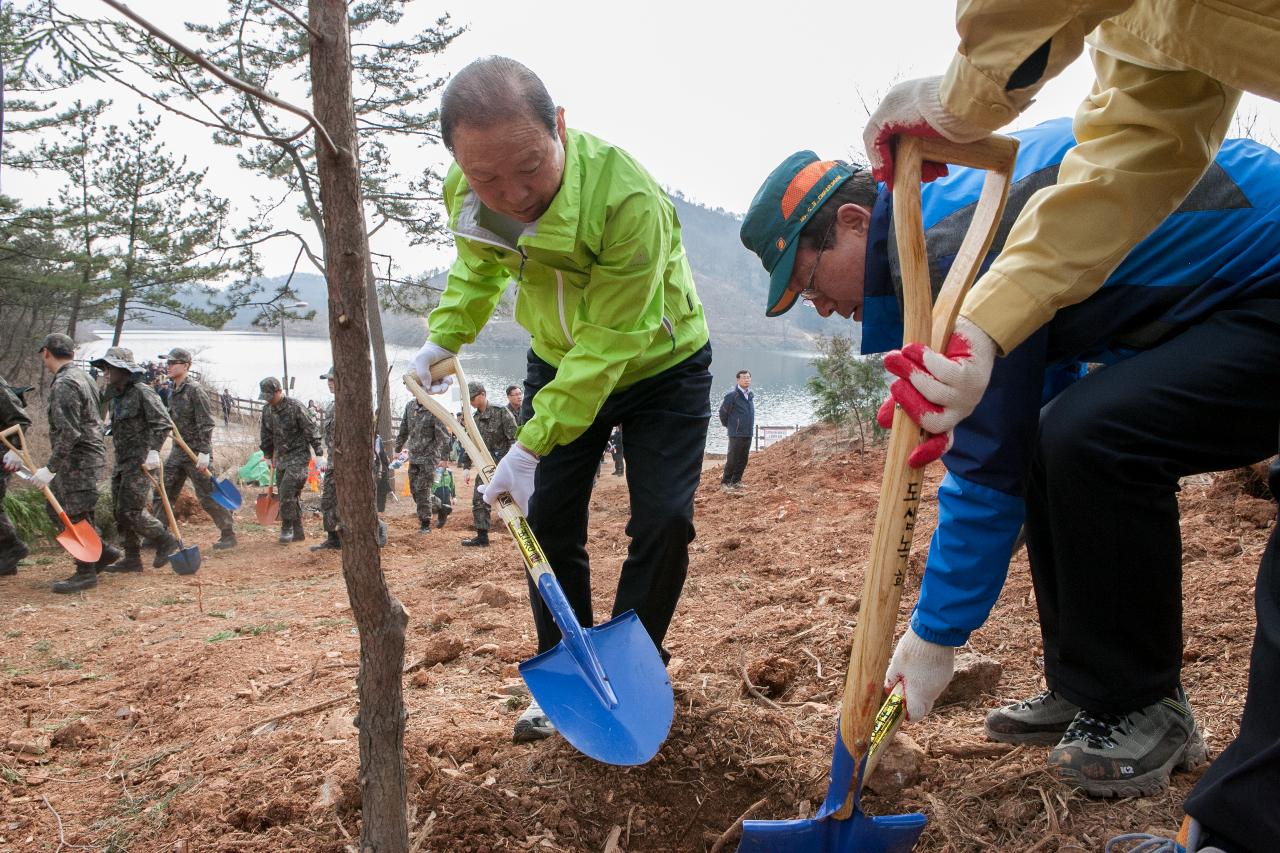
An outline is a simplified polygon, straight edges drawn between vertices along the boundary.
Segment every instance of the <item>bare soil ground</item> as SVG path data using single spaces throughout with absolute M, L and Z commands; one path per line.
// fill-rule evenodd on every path
M 509 742 L 514 719 L 527 700 L 515 666 L 535 649 L 519 556 L 504 531 L 487 550 L 460 547 L 469 519 L 469 492 L 460 475 L 458 509 L 443 530 L 420 536 L 407 499 L 392 506 L 384 566 L 390 584 L 410 612 L 406 688 L 411 835 L 419 851 L 708 851 L 753 803 L 753 817 L 777 819 L 811 815 L 824 793 L 836 712 L 859 596 L 883 459 L 876 451 L 862 456 L 825 429 L 813 428 L 752 457 L 742 494 L 721 493 L 717 468 L 708 468 L 697 501 L 697 532 L 687 589 L 668 640 L 677 707 L 671 735 L 654 761 L 632 770 L 595 764 L 558 739 L 518 747 Z M 359 647 L 336 555 L 275 544 L 275 532 L 252 525 L 252 492 L 240 514 L 241 547 L 227 554 L 209 549 L 217 533 L 198 510 L 189 511 L 183 537 L 202 546 L 205 561 L 196 583 L 164 570 L 104 578 L 98 589 L 70 598 L 51 594 L 48 585 L 70 569 L 61 551 L 42 551 L 0 585 L 0 851 L 354 851 L 360 820 L 354 685 Z M 1139 800 L 1095 802 L 1063 786 L 1043 770 L 1044 749 L 985 742 L 980 721 L 988 708 L 1041 690 L 1039 637 L 1025 556 L 1019 554 L 991 620 L 969 645 L 1004 664 L 996 692 L 948 707 L 904 730 L 925 750 L 919 777 L 899 791 L 865 796 L 870 814 L 924 810 L 930 820 L 919 850 L 1094 851 L 1121 830 L 1174 830 L 1196 773 L 1177 774 L 1165 795 Z M 1275 510 L 1255 478 L 1234 474 L 1187 483 L 1182 496 L 1185 555 L 1185 682 L 1215 754 L 1235 735 L 1243 699 L 1253 626 L 1252 583 Z M 625 547 L 626 485 L 604 466 L 594 498 L 591 536 L 597 613 L 607 615 Z M 905 624 L 933 519 L 930 508 L 919 527 L 900 628 Z M 776 709 L 745 693 L 742 670 L 773 673 Z M 927 502 L 940 474 L 931 469 Z

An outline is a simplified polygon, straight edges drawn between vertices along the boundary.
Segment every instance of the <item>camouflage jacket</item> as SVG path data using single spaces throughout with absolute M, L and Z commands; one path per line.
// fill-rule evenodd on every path
M 47 408 L 51 446 L 51 452 L 45 467 L 55 473 L 73 473 L 78 471 L 95 480 L 106 460 L 102 423 L 99 413 L 99 397 L 97 389 L 87 373 L 69 362 L 57 371 L 51 384 Z
M 202 385 L 188 375 L 183 382 L 175 386 L 168 401 L 169 413 L 178 432 L 193 451 L 197 453 L 212 453 L 212 436 L 215 425 L 210 395 Z
M 324 420 L 323 429 L 323 442 L 326 454 L 332 459 L 334 451 L 336 403 L 336 400 L 331 400 L 323 407 L 323 416 Z
M 396 454 L 407 446 L 410 462 L 433 467 L 441 459 L 449 457 L 451 435 L 446 427 L 424 407 L 415 400 L 410 400 L 405 409 L 395 445 Z
M 150 450 L 160 451 L 170 431 L 169 415 L 157 392 L 141 378 L 135 378 L 118 391 L 112 387 L 105 397 L 109 404 L 112 440 L 115 453 L 115 471 L 122 471 L 140 466 Z
M 515 442 L 517 430 L 515 420 L 506 406 L 494 406 L 490 405 L 483 412 L 477 411 L 473 413 L 476 425 L 495 463 L 501 460 Z
M 314 420 L 303 404 L 290 397 L 284 397 L 278 405 L 268 405 L 263 406 L 260 433 L 260 448 L 267 459 L 276 458 L 280 460 L 305 464 L 310 459 L 309 448 L 318 455 L 322 454 L 321 436 Z
M 508 402 L 506 408 L 512 415 L 518 427 L 523 425 L 524 421 L 522 414 L 523 407 L 517 407 L 509 403 Z
M 30 426 L 31 421 L 17 395 L 12 392 L 6 379 L 0 375 L 0 430 L 7 429 L 20 424 L 24 429 Z M 11 439 L 11 443 L 17 445 L 16 441 Z

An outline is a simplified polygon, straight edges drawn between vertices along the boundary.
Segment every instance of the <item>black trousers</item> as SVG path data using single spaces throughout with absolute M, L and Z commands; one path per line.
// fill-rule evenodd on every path
M 1065 391 L 1043 410 L 1027 495 L 1027 540 L 1044 644 L 1047 686 L 1084 708 L 1101 713 L 1127 713 L 1171 695 L 1179 684 L 1182 653 L 1181 546 L 1177 494 L 1179 477 L 1230 469 L 1269 458 L 1276 450 L 1280 410 L 1280 299 L 1257 299 L 1226 308 L 1154 349 L 1091 374 Z M 1272 718 L 1280 716 L 1276 678 L 1271 679 L 1264 698 Z M 1280 623 L 1271 624 L 1272 642 Z
M 750 437 L 738 437 L 730 436 L 728 440 L 728 451 L 722 475 L 722 485 L 732 485 L 740 482 L 748 461 L 751 439 Z
M 1251 659 L 1248 689 L 1239 734 L 1202 776 L 1186 802 L 1186 811 L 1211 831 L 1213 843 L 1232 853 L 1261 853 L 1280 849 L 1280 757 L 1280 534 L 1280 523 L 1274 528 L 1259 568 L 1255 593 L 1257 625 Z M 1272 465 L 1270 483 L 1273 494 L 1280 495 L 1280 465 Z
M 537 468 L 528 519 L 581 625 L 594 625 L 587 544 L 591 487 L 613 426 L 621 424 L 626 437 L 624 448 L 631 513 L 626 529 L 630 542 L 615 596 L 613 617 L 633 609 L 660 650 L 688 573 L 688 545 L 694 539 L 693 496 L 699 483 L 709 417 L 711 348 L 709 344 L 680 364 L 607 397 L 591 426 L 575 440 L 544 455 Z M 536 393 L 555 376 L 555 368 L 529 351 L 524 403 L 526 420 L 537 410 Z M 531 581 L 529 589 L 540 653 L 555 647 L 561 634 Z

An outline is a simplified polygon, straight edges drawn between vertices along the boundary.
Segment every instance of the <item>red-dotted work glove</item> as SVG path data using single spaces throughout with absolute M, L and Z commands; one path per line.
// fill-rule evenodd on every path
M 885 677 L 884 688 L 886 692 L 891 691 L 898 682 L 902 682 L 907 706 L 907 719 L 911 721 L 919 720 L 928 714 L 953 675 L 955 651 L 953 647 L 932 643 L 921 638 L 909 627 L 896 646 Z
M 973 142 L 990 135 L 988 131 L 953 115 L 942 106 L 939 97 L 940 76 L 901 82 L 891 88 L 869 120 L 864 132 L 864 145 L 875 179 L 882 181 L 892 190 L 893 172 L 893 139 L 899 135 L 942 138 L 959 143 Z M 922 181 L 928 182 L 947 174 L 947 164 L 927 161 L 922 164 Z
M 983 331 L 964 317 L 959 317 L 944 356 L 918 342 L 887 353 L 884 359 L 884 368 L 899 378 L 890 385 L 891 395 L 877 412 L 878 424 L 887 429 L 892 426 L 894 405 L 901 406 L 913 421 L 931 435 L 910 454 L 908 464 L 913 467 L 921 467 L 941 457 L 951 446 L 954 427 L 974 410 L 980 401 L 990 380 L 996 349 L 994 341 Z

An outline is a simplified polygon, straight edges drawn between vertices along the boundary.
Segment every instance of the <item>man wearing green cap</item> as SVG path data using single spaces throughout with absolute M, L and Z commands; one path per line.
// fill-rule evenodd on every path
M 98 390 L 89 375 L 74 363 L 75 344 L 68 335 L 54 332 L 45 338 L 39 351 L 45 368 L 54 377 L 49 389 L 47 412 L 50 440 L 50 453 L 45 465 L 34 473 L 32 480 L 38 486 L 49 486 L 71 522 L 88 521 L 102 535 L 96 524 L 95 513 L 98 497 L 98 481 L 106 462 L 106 456 Z M 76 561 L 74 575 L 51 585 L 56 593 L 70 593 L 97 586 L 97 573 L 121 558 L 124 552 L 104 541 L 102 555 L 95 564 Z M 50 506 L 45 507 L 55 526 L 63 524 Z
M 493 406 L 489 404 L 485 387 L 481 382 L 469 382 L 468 391 L 471 405 L 475 410 L 473 417 L 479 432 L 495 463 L 500 463 L 515 443 L 517 431 L 515 420 L 506 406 Z M 464 546 L 484 547 L 489 545 L 489 531 L 491 527 L 491 513 L 489 504 L 485 501 L 482 489 L 478 486 L 473 493 L 473 522 L 476 532 L 476 536 L 461 540 Z
M 279 380 L 274 377 L 267 377 L 260 381 L 260 398 L 265 401 L 260 428 L 260 446 L 265 458 L 272 460 L 280 503 L 281 532 L 278 540 L 282 545 L 305 540 L 301 514 L 300 495 L 306 481 L 311 454 L 323 459 L 324 451 L 319 430 L 306 407 L 293 398 L 286 396 Z
M 0 577 L 16 574 L 18 563 L 29 554 L 29 549 L 20 537 L 4 509 L 4 500 L 8 475 L 24 468 L 20 455 L 6 449 L 0 474 Z M 7 381 L 4 377 L 0 375 L 0 431 L 19 426 L 26 430 L 32 423 L 26 412 L 23 399 Z
M 447 457 L 450 445 L 451 433 L 430 411 L 415 399 L 410 399 L 405 408 L 395 444 L 395 451 L 398 455 L 403 449 L 408 451 L 408 476 L 411 495 L 415 503 L 420 533 L 427 534 L 431 533 L 433 513 L 440 511 L 441 502 L 434 492 L 436 488 L 436 464 L 438 460 Z
M 114 516 L 124 549 L 124 559 L 106 568 L 110 572 L 143 572 L 140 550 L 143 541 L 156 550 L 152 566 L 159 569 L 181 544 L 149 510 L 155 492 L 143 467 L 154 473 L 161 466 L 159 453 L 170 432 L 170 419 L 157 393 L 143 378 L 143 371 L 134 363 L 132 352 L 126 348 L 112 347 L 103 355 L 90 363 L 105 372 L 109 383 L 103 395 L 103 401 L 110 414 L 111 431 L 115 460 L 111 483 Z
M 939 490 L 939 516 L 910 628 L 896 647 L 885 682 L 905 684 L 909 718 L 925 716 L 951 676 L 955 648 L 985 621 L 1003 583 L 1012 547 L 1024 519 L 1045 651 L 1047 692 L 988 714 L 987 735 L 1001 741 L 1055 745 L 1048 762 L 1066 782 L 1099 796 L 1149 795 L 1167 786 L 1171 770 L 1201 762 L 1205 745 L 1181 686 L 1181 561 L 1177 493 L 1180 476 L 1237 467 L 1272 456 L 1280 423 L 1280 398 L 1248 391 L 1280 383 L 1280 154 L 1248 140 L 1228 140 L 1185 204 L 1134 249 L 1095 295 L 1057 315 L 994 365 L 989 392 L 954 432 L 954 445 L 925 443 L 912 454 L 912 465 L 941 454 L 948 470 Z M 901 288 L 889 193 L 857 168 L 801 151 L 775 169 L 757 195 L 743 223 L 742 238 L 772 274 L 767 313 L 777 315 L 804 297 L 821 312 L 860 320 L 864 354 L 902 348 L 896 359 L 921 358 L 919 345 L 902 347 Z M 959 247 L 984 180 L 980 171 L 957 169 L 921 189 L 930 275 L 935 295 Z M 1076 144 L 1066 119 L 1019 132 L 1019 159 L 993 258 L 1009 226 L 1038 187 L 1053 183 L 1062 160 Z M 1280 636 L 1280 603 L 1264 592 L 1280 588 L 1259 573 L 1259 635 Z M 1277 715 L 1258 713 L 1253 744 L 1267 743 Z M 1085 363 L 1109 364 L 1104 370 L 1083 371 Z
M 177 433 L 198 456 L 194 463 L 175 441 L 165 464 L 165 489 L 171 500 L 175 501 L 186 480 L 190 480 L 201 506 L 219 529 L 221 537 L 212 547 L 220 550 L 233 548 L 237 544 L 231 513 L 213 499 L 212 477 L 217 473 L 211 466 L 212 440 L 215 425 L 212 399 L 208 391 L 190 373 L 192 354 L 184 348 L 174 348 L 158 357 L 167 362 L 168 375 L 174 384 L 168 402 L 169 412 Z

